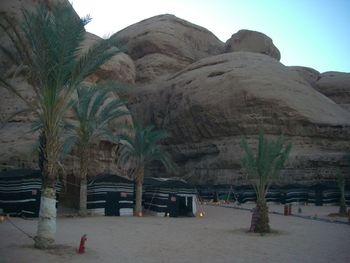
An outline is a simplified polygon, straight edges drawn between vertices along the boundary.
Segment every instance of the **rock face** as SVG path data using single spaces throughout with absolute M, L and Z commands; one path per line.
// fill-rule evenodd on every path
M 136 74 L 136 81 L 140 83 L 146 83 L 180 70 L 186 66 L 202 58 L 220 53 L 224 44 L 208 30 L 171 15 L 160 15 L 142 21 L 130 26 L 114 35 L 127 50 L 127 54 L 135 61 L 137 73 Z
M 238 183 L 245 179 L 239 163 L 242 157 L 241 140 L 244 135 L 250 144 L 256 145 L 259 129 L 263 129 L 267 136 L 274 137 L 283 134 L 293 143 L 293 150 L 280 179 L 282 183 L 323 179 L 334 179 L 336 169 L 341 168 L 341 173 L 350 174 L 350 165 L 347 159 L 350 149 L 349 73 L 329 72 L 321 74 L 313 69 L 302 67 L 287 67 L 278 62 L 280 54 L 270 38 L 259 32 L 241 30 L 235 34 L 224 44 L 207 30 L 171 15 L 160 15 L 137 23 L 113 35 L 125 48 L 125 53 L 117 54 L 86 81 L 92 83 L 107 79 L 123 81 L 134 85 L 133 93 L 129 95 L 129 107 L 137 118 L 148 124 L 154 124 L 159 128 L 166 129 L 172 136 L 164 143 L 180 167 L 179 176 L 195 183 Z M 30 133 L 30 127 L 33 116 L 26 114 L 17 116 L 8 122 L 3 121 L 15 112 L 24 108 L 24 104 L 4 89 L 0 87 L 0 108 L 2 124 L 0 128 L 0 164 L 4 167 L 37 167 L 36 154 L 31 153 L 38 134 Z M 114 145 L 101 140 L 91 152 L 92 160 L 90 168 L 92 175 L 102 171 L 124 174 L 125 168 L 115 166 L 114 161 L 115 157 L 111 152 Z M 32 98 L 33 94 L 27 81 L 19 75 L 12 80 L 25 97 Z M 76 172 L 79 166 L 74 150 L 65 161 L 67 173 Z M 97 36 L 88 33 L 82 47 L 83 51 L 101 39 Z M 16 13 L 21 1 L 9 1 L 2 1 L 9 11 Z M 155 164 L 147 173 L 159 176 L 167 176 L 162 169 Z M 12 68 L 8 61 L 0 67 L 4 70 Z M 129 123 L 133 122 L 129 117 L 120 122 Z M 30 1 L 22 1 L 31 8 Z
M 276 46 L 273 43 L 272 39 L 262 33 L 256 31 L 246 30 L 239 30 L 238 32 L 232 35 L 230 39 L 226 41 L 225 46 L 225 53 L 229 52 L 244 51 L 264 54 L 272 57 L 279 61 L 281 57 L 280 53 Z
M 311 68 L 298 66 L 290 66 L 289 68 L 294 71 L 298 73 L 301 77 L 313 87 L 316 88 L 317 84 L 316 86 L 317 81 L 320 79 L 320 72 L 317 71 Z
M 114 56 L 104 64 L 92 75 L 88 78 L 92 82 L 97 82 L 101 80 L 114 80 L 123 82 L 131 84 L 135 84 L 135 78 L 136 74 L 135 67 L 133 60 L 126 54 L 121 52 Z M 101 38 L 91 33 L 87 32 L 85 40 L 82 44 L 82 48 L 81 53 L 86 52 L 88 49 L 101 40 Z
M 316 84 L 319 91 L 325 95 L 330 98 L 341 106 L 349 111 L 350 111 L 350 73 L 332 72 L 326 72 L 321 74 L 319 79 Z
M 319 177 L 327 179 L 334 169 L 331 165 L 338 161 L 345 163 L 345 152 L 349 151 L 350 125 L 350 114 L 335 103 L 315 90 L 297 74 L 268 56 L 247 52 L 234 52 L 200 60 L 160 83 L 154 88 L 146 86 L 130 102 L 130 107 L 136 116 L 142 116 L 145 123 L 155 123 L 158 127 L 168 130 L 173 137 L 166 144 L 181 167 L 181 174 L 186 178 L 202 183 L 231 183 L 241 178 L 240 161 L 242 154 L 240 143 L 242 136 L 246 136 L 251 143 L 255 142 L 259 129 L 263 128 L 266 134 L 272 136 L 284 133 L 292 142 L 294 147 L 291 159 L 283 172 L 285 180 L 310 180 Z

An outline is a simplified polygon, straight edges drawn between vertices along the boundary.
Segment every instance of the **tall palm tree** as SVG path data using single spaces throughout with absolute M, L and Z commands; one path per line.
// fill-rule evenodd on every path
M 292 145 L 290 143 L 286 143 L 284 138 L 281 136 L 275 140 L 270 140 L 265 138 L 263 132 L 260 132 L 259 137 L 258 147 L 256 155 L 245 139 L 242 140 L 242 146 L 245 152 L 245 155 L 242 160 L 242 165 L 245 171 L 252 182 L 257 197 L 256 206 L 259 216 L 254 232 L 265 233 L 270 232 L 268 209 L 266 202 L 266 195 L 273 179 L 275 179 L 278 175 L 290 153 Z
M 47 248 L 53 244 L 56 230 L 56 203 L 55 180 L 57 176 L 58 162 L 62 148 L 63 120 L 68 109 L 72 106 L 71 97 L 73 92 L 84 79 L 118 51 L 113 42 L 109 40 L 99 42 L 85 53 L 79 56 L 80 47 L 85 35 L 84 26 L 89 22 L 89 18 L 77 19 L 71 6 L 64 2 L 60 1 L 54 5 L 41 4 L 33 13 L 23 10 L 23 21 L 19 27 L 14 20 L 2 12 L 0 16 L 0 28 L 14 47 L 13 51 L 1 45 L 1 49 L 17 67 L 15 74 L 19 72 L 26 76 L 34 92 L 34 97 L 30 101 L 18 91 L 9 78 L 10 72 L 0 76 L 0 82 L 1 86 L 16 94 L 36 116 L 37 120 L 34 124 L 34 130 L 40 131 L 44 145 L 42 150 L 43 182 L 41 194 L 41 202 L 37 234 L 34 245 L 38 248 Z
M 121 100 L 111 96 L 111 93 L 113 86 L 112 82 L 107 84 L 99 84 L 88 87 L 79 87 L 77 90 L 77 97 L 73 106 L 74 117 L 77 121 L 71 122 L 75 133 L 67 139 L 70 141 L 75 141 L 78 149 L 78 154 L 80 165 L 79 175 L 80 181 L 80 198 L 79 211 L 81 215 L 85 215 L 87 207 L 87 183 L 88 167 L 90 160 L 89 150 L 93 144 L 102 139 L 112 141 L 113 137 L 110 126 L 112 121 L 118 118 L 129 114 L 124 104 Z
M 121 135 L 119 139 L 122 145 L 119 154 L 119 160 L 124 164 L 131 161 L 135 168 L 134 178 L 136 183 L 136 196 L 134 214 L 136 216 L 142 215 L 142 190 L 146 165 L 154 161 L 160 161 L 168 171 L 176 171 L 176 165 L 172 160 L 170 155 L 164 150 L 160 144 L 162 140 L 168 137 L 168 135 L 165 131 L 157 130 L 152 126 L 143 127 L 137 123 L 132 133 L 127 135 Z

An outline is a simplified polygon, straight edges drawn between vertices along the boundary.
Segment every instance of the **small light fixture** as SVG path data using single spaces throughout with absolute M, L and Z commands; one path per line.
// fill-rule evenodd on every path
M 199 217 L 204 217 L 204 212 L 200 212 L 199 215 Z

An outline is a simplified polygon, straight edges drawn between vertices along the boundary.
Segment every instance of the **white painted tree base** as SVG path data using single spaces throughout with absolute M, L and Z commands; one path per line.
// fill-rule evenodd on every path
M 54 244 L 56 229 L 56 200 L 51 198 L 45 197 L 44 194 L 41 199 L 39 218 L 38 224 L 37 235 L 35 238 L 35 247 L 44 249 L 50 247 Z M 42 192 L 49 192 L 56 191 L 53 189 L 48 190 L 46 189 Z

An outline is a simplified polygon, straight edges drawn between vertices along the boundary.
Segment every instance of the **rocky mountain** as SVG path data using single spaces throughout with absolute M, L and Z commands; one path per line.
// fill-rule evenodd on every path
M 345 154 L 349 150 L 350 127 L 350 113 L 319 92 L 294 71 L 268 56 L 250 52 L 234 52 L 206 58 L 194 63 L 160 83 L 143 87 L 130 102 L 130 109 L 148 123 L 154 123 L 158 126 L 167 130 L 173 135 L 167 143 L 169 149 L 182 168 L 181 173 L 186 177 L 202 183 L 228 183 L 241 178 L 240 161 L 242 154 L 240 143 L 243 135 L 253 143 L 260 128 L 272 136 L 283 134 L 293 143 L 293 152 L 287 167 L 283 172 L 281 180 L 311 180 L 318 177 L 327 178 L 331 175 L 338 164 L 346 165 Z
M 182 69 L 188 65 L 202 58 L 218 54 L 222 51 L 224 45 L 219 39 L 206 29 L 190 23 L 175 16 L 166 14 L 150 18 L 128 27 L 116 33 L 113 37 L 117 38 L 122 46 L 124 46 L 128 55 L 135 61 L 136 67 L 136 81 L 139 83 L 145 83 L 155 81 L 162 76 L 174 73 Z
M 255 144 L 259 130 L 263 129 L 268 136 L 273 137 L 283 133 L 293 144 L 291 157 L 281 175 L 280 182 L 301 181 L 305 182 L 317 179 L 327 179 L 334 178 L 336 169 L 340 168 L 343 173 L 350 174 L 350 162 L 346 159 L 350 151 L 350 73 L 332 72 L 320 73 L 313 69 L 299 66 L 288 67 L 279 62 L 281 54 L 270 38 L 262 33 L 248 30 L 240 30 L 224 43 L 206 29 L 171 15 L 166 14 L 150 18 L 130 26 L 118 32 L 114 36 L 123 47 L 124 53 L 117 54 L 87 81 L 94 82 L 106 79 L 118 80 L 134 85 L 128 99 L 128 107 L 134 115 L 145 123 L 151 123 L 169 132 L 172 136 L 165 143 L 180 168 L 179 175 L 193 182 L 200 183 L 237 183 L 243 180 L 240 162 L 242 151 L 240 144 L 242 137 L 246 137 L 251 144 Z M 0 129 L 0 163 L 13 166 L 36 166 L 36 157 L 30 154 L 31 148 L 37 137 L 29 132 L 31 116 L 21 116 L 8 123 Z M 96 159 L 91 168 L 93 173 L 117 169 L 112 161 L 114 157 L 109 152 L 112 145 L 102 141 L 93 153 Z M 12 95 L 0 88 L 0 107 L 3 119 L 24 106 Z M 27 96 L 31 96 L 26 80 L 19 78 L 15 80 Z M 147 173 L 156 176 L 167 176 L 162 169 L 155 164 Z M 84 49 L 100 39 L 96 35 L 87 33 Z M 67 169 L 75 170 L 74 152 L 66 162 Z
M 272 39 L 262 33 L 254 31 L 246 30 L 239 30 L 238 32 L 232 35 L 230 39 L 226 41 L 225 45 L 225 49 L 224 49 L 226 53 L 230 52 L 241 51 L 259 53 L 267 55 L 272 57 L 279 61 L 281 57 L 280 52 L 277 48 L 273 43 Z

